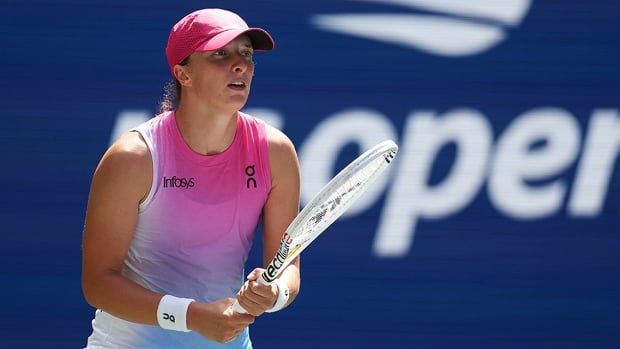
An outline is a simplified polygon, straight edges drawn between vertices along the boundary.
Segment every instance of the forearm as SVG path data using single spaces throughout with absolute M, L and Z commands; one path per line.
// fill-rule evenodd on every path
M 153 325 L 158 325 L 157 318 L 157 308 L 160 300 L 163 295 L 149 290 L 122 275 L 120 271 L 110 271 L 94 277 L 84 277 L 83 282 L 83 289 L 85 297 L 89 304 L 108 313 L 125 320 L 132 322 Z
M 298 294 L 300 290 L 300 284 L 301 282 L 300 277 L 299 256 L 290 264 L 284 269 L 279 277 L 280 280 L 288 285 L 289 291 L 289 299 L 287 305 L 291 304 L 294 300 Z

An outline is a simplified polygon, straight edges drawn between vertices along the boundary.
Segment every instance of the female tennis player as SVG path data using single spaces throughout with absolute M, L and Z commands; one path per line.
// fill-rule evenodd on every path
M 107 150 L 94 173 L 87 209 L 83 245 L 83 291 L 88 303 L 97 308 L 87 348 L 252 348 L 248 327 L 260 314 L 279 310 L 293 301 L 300 288 L 299 260 L 289 265 L 276 282 L 266 287 L 256 281 L 263 269 L 256 268 L 244 279 L 244 268 L 259 219 L 263 218 L 263 255 L 265 265 L 273 258 L 284 230 L 298 213 L 300 184 L 298 159 L 293 144 L 283 133 L 240 111 L 247 101 L 254 71 L 253 54 L 255 50 L 271 50 L 275 43 L 264 29 L 251 28 L 235 13 L 218 9 L 205 9 L 188 14 L 172 27 L 166 49 L 166 55 L 178 97 L 176 108 L 165 111 L 124 135 Z M 235 313 L 231 307 L 236 298 L 248 314 Z M 163 101 L 163 107 L 170 106 L 170 98 Z

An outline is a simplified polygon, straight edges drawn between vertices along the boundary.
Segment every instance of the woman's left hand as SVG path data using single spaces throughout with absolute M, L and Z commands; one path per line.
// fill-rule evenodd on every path
M 247 277 L 247 281 L 246 281 L 237 295 L 237 298 L 241 306 L 250 314 L 254 316 L 260 316 L 267 310 L 272 308 L 276 301 L 278 296 L 278 287 L 276 283 L 272 283 L 271 285 L 264 285 L 258 282 L 258 278 L 266 270 L 262 268 L 255 268 Z

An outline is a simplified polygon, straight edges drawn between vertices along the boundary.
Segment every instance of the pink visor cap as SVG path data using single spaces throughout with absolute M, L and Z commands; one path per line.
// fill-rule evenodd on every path
M 235 13 L 221 9 L 203 9 L 188 14 L 172 27 L 166 48 L 166 56 L 171 73 L 175 65 L 180 63 L 194 52 L 215 50 L 225 46 L 241 34 L 247 34 L 251 39 L 254 50 L 271 50 L 274 46 L 274 41 L 268 32 L 260 28 L 249 28 L 245 21 Z

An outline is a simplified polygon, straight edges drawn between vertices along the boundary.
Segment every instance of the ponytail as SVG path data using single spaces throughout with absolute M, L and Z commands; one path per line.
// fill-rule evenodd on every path
M 181 98 L 181 86 L 177 79 L 173 78 L 174 79 L 169 80 L 164 87 L 164 94 L 160 103 L 157 114 L 159 114 L 176 109 Z M 188 55 L 179 65 L 186 66 L 189 62 L 190 58 Z
M 164 93 L 161 101 L 160 102 L 157 115 L 159 114 L 170 111 L 176 108 L 180 99 L 181 93 L 181 87 L 179 82 L 175 79 L 170 79 L 166 84 L 164 88 Z

